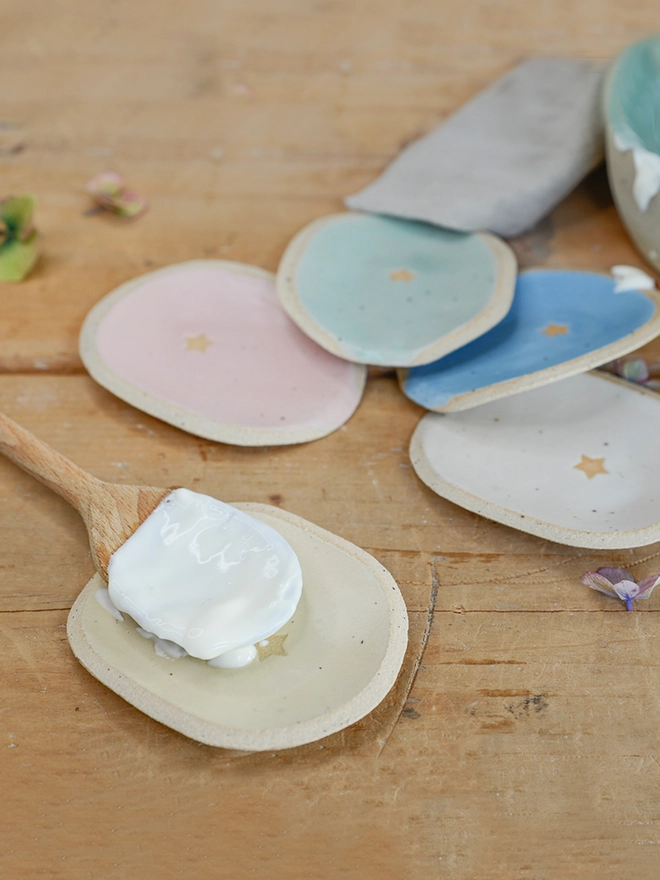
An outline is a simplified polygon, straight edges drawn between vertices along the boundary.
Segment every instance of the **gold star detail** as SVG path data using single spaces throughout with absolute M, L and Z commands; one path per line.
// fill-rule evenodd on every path
M 213 341 L 209 339 L 206 335 L 202 333 L 195 337 L 186 337 L 186 350 L 196 350 L 204 353 L 209 346 L 213 344 Z
M 562 325 L 555 324 L 551 323 L 547 324 L 549 325 L 540 331 L 549 337 L 552 337 L 560 335 L 568 335 L 569 325 L 566 324 Z
M 394 270 L 390 272 L 390 279 L 393 281 L 399 281 L 409 283 L 416 275 L 407 269 L 404 268 L 399 270 Z
M 604 458 L 592 458 L 582 454 L 580 463 L 574 466 L 575 469 L 578 469 L 583 471 L 590 480 L 597 474 L 606 474 L 610 473 L 603 467 Z
M 256 644 L 259 660 L 262 661 L 271 655 L 280 656 L 288 656 L 283 648 L 283 644 L 287 637 L 287 633 L 282 635 L 274 635 Z

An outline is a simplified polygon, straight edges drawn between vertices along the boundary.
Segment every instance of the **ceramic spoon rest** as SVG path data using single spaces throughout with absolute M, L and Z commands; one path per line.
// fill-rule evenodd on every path
M 631 289 L 617 292 L 617 285 L 613 277 L 594 273 L 551 270 L 531 270 L 519 274 L 513 305 L 506 317 L 492 330 L 460 349 L 430 364 L 399 372 L 399 377 L 403 391 L 412 400 L 430 410 L 447 412 L 467 409 L 485 402 L 553 382 L 611 361 L 641 346 L 660 334 L 660 297 L 656 291 Z
M 360 363 L 385 366 L 409 366 L 428 363 L 481 335 L 504 317 L 513 299 L 516 265 L 512 251 L 503 241 L 489 234 L 463 234 L 420 223 L 355 213 L 344 213 L 320 219 L 299 232 L 285 251 L 277 275 L 278 296 L 289 315 L 312 339 L 337 356 Z
M 660 541 L 660 472 L 657 449 L 660 432 L 660 395 L 603 373 L 587 373 L 458 413 L 442 414 L 430 413 L 423 417 L 414 433 L 409 453 L 418 476 L 438 494 L 482 516 L 547 539 L 572 546 L 598 548 L 630 548 Z
M 186 657 L 173 660 L 155 654 L 153 642 L 140 636 L 130 618 L 119 621 L 97 601 L 97 592 L 106 585 L 97 574 L 74 603 L 68 622 L 68 636 L 75 655 L 95 677 L 146 714 L 193 739 L 214 746 L 250 751 L 288 748 L 313 741 L 350 726 L 377 706 L 392 687 L 402 664 L 407 642 L 408 619 L 404 601 L 392 576 L 374 558 L 352 544 L 296 516 L 273 507 L 252 503 L 235 503 L 237 507 L 278 530 L 295 550 L 303 571 L 303 594 L 293 618 L 276 634 L 258 645 L 259 659 L 240 669 L 215 669 L 202 660 Z
M 126 402 L 190 433 L 221 442 L 250 446 L 288 444 L 313 440 L 331 433 L 347 421 L 359 404 L 366 379 L 366 368 L 337 359 L 304 335 L 286 315 L 277 301 L 273 275 L 255 267 L 208 259 L 175 265 L 146 274 L 122 285 L 99 302 L 88 315 L 81 332 L 80 345 L 81 358 L 94 379 Z

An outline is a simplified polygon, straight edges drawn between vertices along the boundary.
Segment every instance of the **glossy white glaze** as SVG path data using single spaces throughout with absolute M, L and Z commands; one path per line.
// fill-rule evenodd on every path
M 655 290 L 655 280 L 649 275 L 636 267 L 620 264 L 611 267 L 610 271 L 617 283 L 614 289 L 614 293 L 619 293 L 631 290 Z
M 176 643 L 192 656 L 208 660 L 238 649 L 247 649 L 276 632 L 294 613 L 302 591 L 302 572 L 295 552 L 277 531 L 238 509 L 205 495 L 178 488 L 168 496 L 111 558 L 109 566 L 109 596 L 115 607 L 131 615 L 143 629 L 161 639 Z
M 635 169 L 635 178 L 633 186 L 633 196 L 640 211 L 645 212 L 648 208 L 650 203 L 660 190 L 660 155 L 635 144 L 615 131 L 613 138 L 615 147 L 622 153 L 632 149 L 632 156 Z

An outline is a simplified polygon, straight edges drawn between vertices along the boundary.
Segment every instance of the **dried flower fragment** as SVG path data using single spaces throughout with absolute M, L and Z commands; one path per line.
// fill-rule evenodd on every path
M 32 216 L 37 202 L 33 195 L 9 196 L 0 202 L 0 281 L 13 282 L 20 282 L 30 273 L 38 258 L 38 234 L 32 223 Z
M 627 380 L 655 391 L 660 390 L 660 380 L 658 377 L 659 364 L 649 364 L 644 358 L 638 357 L 633 358 L 621 359 L 611 362 L 603 366 L 602 369 L 619 376 Z
M 148 201 L 142 196 L 126 187 L 126 182 L 122 176 L 114 172 L 103 172 L 93 177 L 86 185 L 86 189 L 101 208 L 108 210 L 122 217 L 133 218 L 144 212 L 148 206 Z
M 646 362 L 643 358 L 635 358 L 623 362 L 620 369 L 620 375 L 629 381 L 635 382 L 639 384 L 644 384 L 650 379 L 650 374 L 648 366 Z
M 632 602 L 637 599 L 645 599 L 649 597 L 654 589 L 660 582 L 660 574 L 647 577 L 639 582 L 635 582 L 633 575 L 624 569 L 604 567 L 599 569 L 595 572 L 586 572 L 582 578 L 582 583 L 604 594 L 618 598 L 625 601 L 628 612 L 632 610 Z

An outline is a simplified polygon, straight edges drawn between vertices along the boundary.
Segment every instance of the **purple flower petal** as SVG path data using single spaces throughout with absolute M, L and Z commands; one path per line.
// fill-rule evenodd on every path
M 593 589 L 610 596 L 617 598 L 618 595 L 610 581 L 608 580 L 597 572 L 586 572 L 582 578 L 582 583 Z
M 598 569 L 596 573 L 605 578 L 613 585 L 622 581 L 630 581 L 634 582 L 634 576 L 626 570 L 621 568 L 614 568 L 604 567 Z
M 604 594 L 617 597 L 625 601 L 628 611 L 632 611 L 633 600 L 649 598 L 654 588 L 660 583 L 660 575 L 652 575 L 637 583 L 629 572 L 625 569 L 604 567 L 595 572 L 586 572 L 581 579 L 584 584 Z
M 636 598 L 641 599 L 645 599 L 649 597 L 654 589 L 660 582 L 660 575 L 652 575 L 640 581 L 638 585 L 639 589 L 639 592 Z
M 639 597 L 639 586 L 635 581 L 628 580 L 618 582 L 613 586 L 616 593 L 622 600 L 626 601 L 635 599 Z

